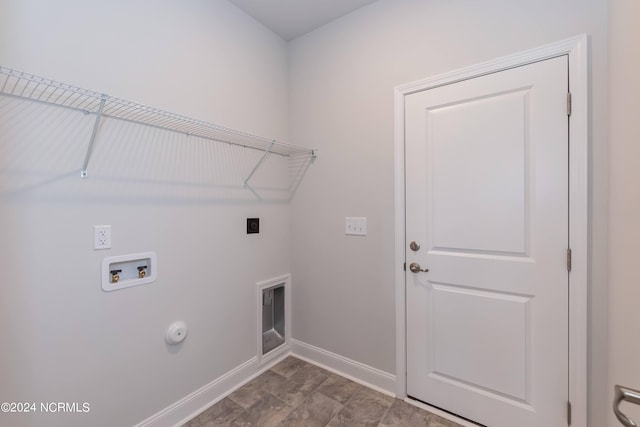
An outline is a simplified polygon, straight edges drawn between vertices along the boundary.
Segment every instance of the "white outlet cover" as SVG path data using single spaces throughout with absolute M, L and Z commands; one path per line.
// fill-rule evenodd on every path
M 98 250 L 105 249 L 111 249 L 111 225 L 95 225 L 94 228 L 94 249 Z

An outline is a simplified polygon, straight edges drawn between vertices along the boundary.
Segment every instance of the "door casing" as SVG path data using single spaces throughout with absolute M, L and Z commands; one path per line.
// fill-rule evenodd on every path
M 547 45 L 395 87 L 394 153 L 395 157 L 395 290 L 396 314 L 396 394 L 398 398 L 406 398 L 406 304 L 404 263 L 406 258 L 405 249 L 405 164 L 404 97 L 412 93 L 437 87 L 563 55 L 569 55 L 569 84 L 571 95 L 571 114 L 569 124 L 569 243 L 571 250 L 571 260 L 569 308 L 569 395 L 572 411 L 572 425 L 587 425 L 587 350 L 588 240 L 588 151 L 589 141 L 588 110 L 589 102 L 588 79 L 588 53 L 589 39 L 587 35 L 581 35 Z

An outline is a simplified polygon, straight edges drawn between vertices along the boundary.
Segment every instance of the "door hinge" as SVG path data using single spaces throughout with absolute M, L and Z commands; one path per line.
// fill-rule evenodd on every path
M 567 401 L 567 424 L 570 425 L 571 425 L 572 421 L 572 406 L 570 401 Z
M 567 250 L 566 260 L 567 266 L 567 271 L 570 272 L 572 268 L 572 251 L 569 247 Z
M 571 116 L 572 108 L 572 95 L 569 91 L 567 94 L 567 116 Z

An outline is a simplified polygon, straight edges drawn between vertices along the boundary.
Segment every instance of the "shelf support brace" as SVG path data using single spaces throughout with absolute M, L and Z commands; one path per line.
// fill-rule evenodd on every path
M 99 125 L 102 117 L 107 95 L 103 94 L 101 97 L 99 108 L 97 113 L 91 136 L 85 157 L 80 174 L 81 178 L 87 178 L 87 169 L 89 161 L 90 160 L 94 144 L 96 138 Z
M 248 187 L 248 183 L 251 178 L 263 162 L 268 156 L 270 154 L 273 147 L 276 141 L 272 141 L 271 145 L 269 147 L 265 152 L 264 154 L 254 167 L 253 169 L 245 180 L 244 183 L 244 188 Z

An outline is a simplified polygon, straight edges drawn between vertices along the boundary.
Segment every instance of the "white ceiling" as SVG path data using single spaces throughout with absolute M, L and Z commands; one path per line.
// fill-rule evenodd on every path
M 373 3 L 378 0 L 228 0 L 234 4 L 279 35 L 284 39 L 288 41 L 307 33 L 363 6 Z

